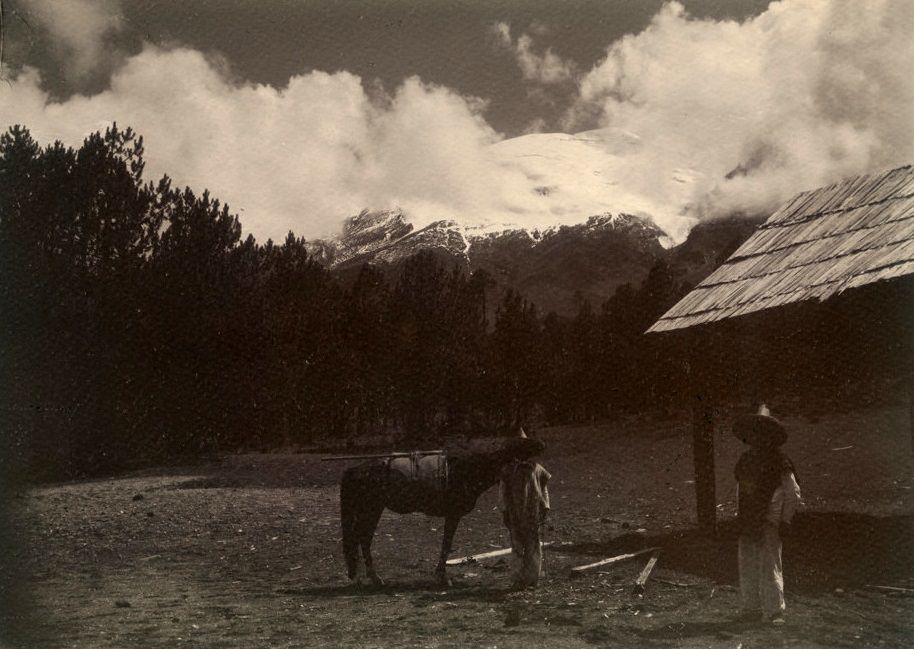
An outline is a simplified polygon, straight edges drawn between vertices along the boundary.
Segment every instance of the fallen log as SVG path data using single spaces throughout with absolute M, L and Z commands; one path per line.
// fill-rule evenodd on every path
M 651 547 L 632 553 L 625 554 L 607 558 L 593 563 L 571 568 L 572 573 L 576 574 L 594 568 L 602 566 L 610 565 L 626 561 L 641 555 L 659 550 L 659 547 Z
M 651 555 L 647 563 L 639 575 L 633 588 L 633 595 L 640 596 L 644 594 L 646 581 L 647 581 L 659 558 L 659 550 L 655 550 Z
M 512 548 L 506 548 L 458 558 L 446 560 L 446 565 L 460 565 L 479 561 L 479 560 L 508 555 L 512 552 Z M 550 541 L 542 544 L 543 548 L 551 546 L 556 547 L 572 545 L 572 542 L 560 542 L 558 543 Z

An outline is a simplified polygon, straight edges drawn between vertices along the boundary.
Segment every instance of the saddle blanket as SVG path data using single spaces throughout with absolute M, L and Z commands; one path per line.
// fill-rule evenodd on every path
M 411 483 L 418 483 L 429 489 L 443 491 L 447 488 L 448 470 L 446 453 L 442 452 L 430 453 L 422 453 L 414 452 L 407 456 L 394 457 L 387 460 L 389 470 L 399 473 Z

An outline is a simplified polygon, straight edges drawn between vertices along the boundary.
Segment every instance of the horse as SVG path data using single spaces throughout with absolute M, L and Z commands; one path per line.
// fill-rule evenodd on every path
M 499 481 L 503 467 L 516 460 L 526 460 L 542 453 L 546 447 L 541 441 L 523 436 L 506 439 L 497 451 L 447 456 L 447 481 L 439 488 L 434 488 L 425 483 L 408 480 L 388 466 L 385 461 L 373 461 L 349 468 L 343 474 L 340 491 L 341 520 L 343 549 L 349 578 L 358 584 L 359 548 L 365 565 L 367 577 L 376 585 L 383 585 L 383 581 L 375 571 L 371 551 L 371 543 L 380 518 L 385 508 L 400 514 L 419 512 L 445 519 L 443 537 L 439 559 L 435 572 L 438 583 L 446 587 L 450 583 L 446 574 L 446 560 L 451 550 L 453 538 L 461 518 L 473 510 L 480 495 Z
M 550 507 L 547 484 L 552 475 L 543 467 L 534 461 L 515 461 L 502 468 L 499 495 L 499 505 L 502 510 L 504 523 L 509 532 L 515 567 L 514 572 L 513 588 L 521 589 L 537 586 L 542 569 L 542 528 Z

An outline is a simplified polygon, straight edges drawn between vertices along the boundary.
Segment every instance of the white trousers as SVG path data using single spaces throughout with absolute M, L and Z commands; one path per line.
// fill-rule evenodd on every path
M 519 587 L 535 587 L 538 583 L 542 570 L 542 543 L 539 530 L 535 529 L 524 534 L 512 533 L 512 550 L 514 586 Z
M 782 563 L 782 547 L 777 525 L 766 523 L 762 535 L 758 538 L 751 538 L 742 534 L 739 539 L 738 554 L 741 602 L 744 610 L 760 610 L 769 615 L 785 611 L 784 587 Z

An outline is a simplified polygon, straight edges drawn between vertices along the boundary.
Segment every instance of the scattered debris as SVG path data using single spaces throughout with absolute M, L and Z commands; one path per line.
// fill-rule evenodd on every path
M 153 559 L 160 558 L 161 555 L 157 554 L 153 554 L 155 555 L 152 555 L 140 558 L 139 561 L 149 561 Z
M 848 445 L 850 446 L 846 446 L 834 448 L 829 449 L 832 451 L 841 451 L 851 449 L 855 447 L 852 445 Z
M 140 501 L 145 499 L 143 498 L 145 498 L 143 494 L 138 493 L 133 496 L 132 500 L 135 501 Z
M 289 571 L 295 571 L 300 569 L 304 566 L 300 565 L 298 565 L 290 568 Z
M 629 560 L 641 555 L 661 549 L 657 547 L 651 547 L 632 553 L 630 553 L 604 559 L 593 563 L 571 568 L 572 573 L 579 573 L 596 567 L 613 564 Z
M 116 600 L 114 603 L 117 608 L 129 608 L 132 606 L 129 601 L 125 600 Z

